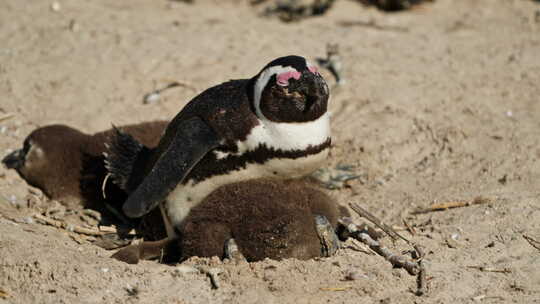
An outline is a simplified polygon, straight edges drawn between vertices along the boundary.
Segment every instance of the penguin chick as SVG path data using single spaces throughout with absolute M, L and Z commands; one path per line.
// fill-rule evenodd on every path
M 112 129 L 92 135 L 87 135 L 73 128 L 63 125 L 49 125 L 37 129 L 31 132 L 24 141 L 23 148 L 14 151 L 3 158 L 2 163 L 9 169 L 15 169 L 22 178 L 29 184 L 42 190 L 49 198 L 60 201 L 70 206 L 75 206 L 81 203 L 86 207 L 99 210 L 103 208 L 101 186 L 107 172 L 104 166 L 102 153 L 106 150 L 105 145 L 111 137 Z M 151 147 L 156 146 L 159 138 L 167 126 L 167 121 L 156 121 L 124 126 L 123 130 L 131 134 L 140 141 Z M 122 198 L 120 203 L 125 200 L 127 194 L 108 182 L 105 192 L 113 202 L 120 194 Z
M 169 237 L 174 237 L 181 224 L 192 208 L 196 206 L 209 194 L 220 186 L 249 179 L 271 177 L 286 179 L 301 177 L 315 171 L 326 159 L 331 141 L 327 106 L 329 95 L 328 86 L 315 67 L 301 56 L 286 56 L 271 61 L 256 75 L 249 79 L 233 80 L 207 89 L 188 103 L 171 122 L 156 149 L 146 149 L 122 134 L 113 143 L 107 157 L 107 167 L 115 182 L 130 194 L 123 207 L 124 213 L 131 218 L 141 217 L 160 204 Z
M 313 185 L 300 180 L 280 180 L 258 179 L 224 185 L 211 193 L 198 205 L 192 209 L 182 225 L 181 236 L 154 242 L 146 242 L 126 247 L 115 253 L 112 257 L 128 263 L 136 263 L 141 259 L 165 257 L 168 262 L 179 262 L 192 256 L 209 257 L 213 256 L 228 257 L 226 244 L 232 240 L 247 261 L 256 261 L 268 258 L 279 260 L 289 258 L 306 259 L 332 255 L 338 247 L 337 236 L 334 232 L 338 217 L 350 215 L 346 209 L 337 205 L 324 193 Z M 330 223 L 329 232 L 326 236 L 319 231 L 321 219 Z
M 270 258 L 278 260 L 287 258 L 306 259 L 332 255 L 335 250 L 327 253 L 324 242 L 317 230 L 317 216 L 325 217 L 333 228 L 337 227 L 338 218 L 348 214 L 345 208 L 341 208 L 321 190 L 303 181 L 293 181 L 260 179 L 230 184 L 219 188 L 208 196 L 202 203 L 191 210 L 183 225 L 181 242 L 182 260 L 194 256 L 209 257 L 214 256 L 225 257 L 225 243 L 230 239 L 234 239 L 239 250 L 249 262 Z

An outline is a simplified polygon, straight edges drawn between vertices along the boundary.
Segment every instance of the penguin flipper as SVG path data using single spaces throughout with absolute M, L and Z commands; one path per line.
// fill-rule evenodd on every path
M 181 183 L 195 165 L 211 150 L 219 146 L 221 141 L 218 135 L 199 117 L 194 117 L 183 121 L 179 122 L 172 139 L 165 151 L 159 156 L 152 169 L 142 182 L 128 198 L 123 206 L 123 210 L 126 215 L 133 218 L 140 217 L 148 213 L 160 203 L 164 201 L 169 193 L 180 183 Z

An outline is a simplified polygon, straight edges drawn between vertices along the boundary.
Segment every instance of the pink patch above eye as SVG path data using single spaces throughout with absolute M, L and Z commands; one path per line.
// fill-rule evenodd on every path
M 313 73 L 314 74 L 318 74 L 318 70 L 317 67 L 313 66 L 308 66 L 309 71 Z
M 293 78 L 297 80 L 300 79 L 301 75 L 301 73 L 297 71 L 289 71 L 277 75 L 277 84 L 281 86 L 287 86 L 290 78 Z

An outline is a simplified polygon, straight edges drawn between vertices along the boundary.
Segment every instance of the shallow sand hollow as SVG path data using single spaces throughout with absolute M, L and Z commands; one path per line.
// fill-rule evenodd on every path
M 525 240 L 524 235 L 540 240 L 540 18 L 540 3 L 526 0 L 435 1 L 402 13 L 386 14 L 351 1 L 341 0 L 324 16 L 288 24 L 258 16 L 258 8 L 250 7 L 246 1 L 197 1 L 192 5 L 179 2 L 131 0 L 61 1 L 57 11 L 51 9 L 51 1 L 0 1 L 0 119 L 11 113 L 15 115 L 0 121 L 0 155 L 20 147 L 25 136 L 36 127 L 61 122 L 91 133 L 119 125 L 172 117 L 199 91 L 228 79 L 251 77 L 271 58 L 294 53 L 310 58 L 325 57 L 326 43 L 339 43 L 347 84 L 331 92 L 333 146 L 328 162 L 329 168 L 341 163 L 356 166 L 355 171 L 363 177 L 349 182 L 350 188 L 329 192 L 341 203 L 357 202 L 389 224 L 417 226 L 415 235 L 402 234 L 427 247 L 428 296 L 415 297 L 415 279 L 402 270 L 393 270 L 381 257 L 350 249 L 340 250 L 336 256 L 315 261 L 268 261 L 238 265 L 223 263 L 215 259 L 190 259 L 188 265 L 208 265 L 222 269 L 220 289 L 213 290 L 206 275 L 197 273 L 178 274 L 176 268 L 150 261 L 131 266 L 108 258 L 112 253 L 83 241 L 79 244 L 63 230 L 28 221 L 28 217 L 52 203 L 45 200 L 27 207 L 31 189 L 14 171 L 0 168 L 0 303 L 453 303 L 533 303 L 540 300 L 540 251 Z M 411 211 L 437 202 L 470 201 L 477 197 L 489 198 L 490 203 L 413 216 Z M 144 95 L 174 80 L 191 84 L 163 92 L 160 102 L 146 105 L 142 101 Z M 394 251 L 409 249 L 405 244 L 384 240 Z M 355 281 L 344 280 L 352 270 L 358 274 Z M 332 86 L 335 82 L 326 70 L 320 69 Z

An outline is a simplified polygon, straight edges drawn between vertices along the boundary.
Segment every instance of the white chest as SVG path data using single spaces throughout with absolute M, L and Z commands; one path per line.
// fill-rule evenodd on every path
M 319 152 L 296 158 L 272 158 L 261 164 L 248 162 L 245 167 L 221 175 L 217 175 L 196 184 L 191 181 L 184 185 L 179 184 L 168 196 L 164 204 L 169 222 L 167 230 L 170 237 L 173 232 L 172 227 L 179 225 L 186 217 L 191 209 L 200 203 L 206 196 L 219 187 L 226 184 L 258 178 L 278 178 L 282 179 L 302 177 L 312 172 L 320 167 L 326 159 L 328 154 L 328 148 Z M 322 144 L 330 138 L 329 114 L 327 113 L 315 121 L 306 123 L 281 123 L 263 122 L 252 130 L 245 141 L 237 143 L 238 151 L 237 156 L 247 151 L 254 150 L 263 145 L 270 149 L 284 151 L 302 151 Z M 225 158 L 230 154 L 220 152 L 215 154 L 219 159 Z

